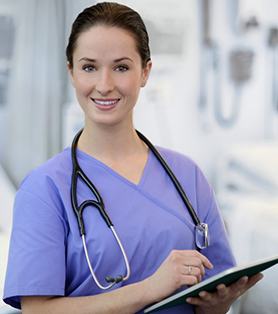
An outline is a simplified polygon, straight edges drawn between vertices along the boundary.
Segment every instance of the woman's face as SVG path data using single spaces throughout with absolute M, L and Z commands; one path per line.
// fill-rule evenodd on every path
M 151 62 L 148 63 L 145 69 L 142 69 L 142 64 L 140 56 L 136 48 L 135 41 L 129 33 L 117 27 L 112 27 L 108 28 L 100 26 L 96 26 L 81 34 L 78 39 L 76 49 L 73 54 L 73 68 L 69 69 L 73 86 L 75 87 L 77 98 L 81 106 L 85 113 L 85 124 L 90 123 L 113 125 L 125 122 L 132 123 L 132 112 L 137 100 L 139 94 L 140 88 L 145 86 L 151 69 Z

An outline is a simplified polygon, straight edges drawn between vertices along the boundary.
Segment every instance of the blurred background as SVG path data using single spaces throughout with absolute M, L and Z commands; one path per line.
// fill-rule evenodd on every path
M 202 169 L 214 188 L 236 257 L 239 264 L 278 254 L 278 237 L 276 231 L 278 223 L 278 0 L 125 0 L 119 2 L 130 6 L 141 14 L 149 30 L 153 67 L 148 84 L 142 91 L 134 114 L 134 125 L 155 144 L 173 149 L 191 157 Z M 91 0 L 0 0 L 0 265 L 0 291 L 2 293 L 12 217 L 13 199 L 19 184 L 28 172 L 68 146 L 74 134 L 82 127 L 83 118 L 67 73 L 65 50 L 72 23 L 79 12 L 96 2 Z M 232 313 L 245 314 L 278 313 L 277 286 L 278 266 L 265 273 L 265 279 L 237 302 L 232 309 Z M 0 302 L 0 313 L 14 313 L 9 309 Z

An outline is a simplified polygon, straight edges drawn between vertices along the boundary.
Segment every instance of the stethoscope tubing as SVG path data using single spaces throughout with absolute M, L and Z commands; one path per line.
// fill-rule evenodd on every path
M 181 185 L 172 171 L 164 159 L 158 151 L 148 139 L 142 134 L 137 130 L 136 131 L 139 137 L 143 142 L 147 144 L 147 145 L 159 161 L 171 179 L 174 185 L 183 201 L 189 212 L 196 226 L 200 224 L 200 221 L 191 203 Z
M 83 211 L 86 206 L 91 205 L 97 207 L 103 218 L 108 226 L 109 227 L 113 226 L 113 224 L 105 210 L 105 206 L 101 195 L 97 189 L 82 170 L 78 163 L 76 155 L 76 149 L 77 143 L 79 138 L 82 133 L 83 129 L 81 129 L 76 135 L 73 141 L 72 145 L 71 154 L 73 165 L 72 179 L 71 192 L 71 196 L 72 206 L 77 217 L 78 221 L 79 229 L 81 237 L 85 232 L 84 222 L 82 216 Z M 77 206 L 77 197 L 76 193 L 77 189 L 77 181 L 79 175 L 96 197 L 97 201 L 89 200 L 84 201 L 81 205 Z
M 108 290 L 114 286 L 117 283 L 121 281 L 125 281 L 129 278 L 130 274 L 130 267 L 127 256 L 124 249 L 122 244 L 113 226 L 110 226 L 110 228 L 115 237 L 120 248 L 126 265 L 126 275 L 125 277 L 121 277 L 119 281 L 115 280 L 110 284 L 107 286 L 105 286 L 101 285 L 97 278 L 95 274 L 92 266 L 90 260 L 87 247 L 85 238 L 85 234 L 82 235 L 83 246 L 87 262 L 89 268 L 92 276 L 95 282 L 100 289 L 104 290 Z
M 83 129 L 78 132 L 73 141 L 71 153 L 73 162 L 73 170 L 71 191 L 73 207 L 78 219 L 80 228 L 80 233 L 81 235 L 85 233 L 84 224 L 82 217 L 82 212 L 86 206 L 91 205 L 96 206 L 99 210 L 103 218 L 107 222 L 108 227 L 113 226 L 113 224 L 105 210 L 103 199 L 97 189 L 89 179 L 80 167 L 77 161 L 76 154 L 76 146 L 79 138 L 82 133 Z M 189 212 L 196 226 L 200 224 L 200 221 L 191 203 L 181 185 L 172 171 L 164 159 L 158 151 L 154 146 L 143 134 L 136 130 L 137 134 L 142 141 L 146 144 L 153 153 L 165 170 L 169 176 L 183 201 Z M 85 201 L 79 206 L 77 206 L 76 194 L 77 182 L 78 175 L 83 179 L 97 198 L 97 202 L 91 201 Z

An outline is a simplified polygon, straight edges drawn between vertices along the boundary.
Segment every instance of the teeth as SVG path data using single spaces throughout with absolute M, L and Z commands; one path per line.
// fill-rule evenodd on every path
M 119 101 L 117 100 L 109 101 L 105 101 L 95 100 L 94 98 L 94 100 L 97 104 L 106 106 L 114 104 Z

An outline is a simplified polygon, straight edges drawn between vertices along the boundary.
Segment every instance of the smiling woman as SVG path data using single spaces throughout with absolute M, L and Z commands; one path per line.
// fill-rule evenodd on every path
M 68 68 L 78 101 L 85 114 L 84 130 L 76 136 L 72 146 L 34 170 L 23 180 L 15 200 L 13 226 L 4 297 L 5 302 L 15 307 L 23 309 L 23 313 L 56 313 L 60 314 L 83 313 L 143 313 L 144 308 L 169 296 L 181 288 L 185 289 L 232 266 L 235 262 L 212 188 L 197 165 L 188 157 L 160 147 L 159 152 L 179 179 L 180 188 L 176 189 L 171 174 L 165 172 L 165 165 L 140 133 L 136 132 L 133 123 L 133 110 L 141 88 L 146 85 L 152 67 L 146 28 L 139 14 L 126 6 L 113 3 L 100 3 L 82 11 L 74 23 L 67 50 Z M 182 305 L 164 312 L 177 314 L 186 313 L 220 314 L 226 313 L 233 301 L 258 281 L 261 276 L 240 280 L 228 287 L 220 285 L 216 293 L 204 293 Z M 203 247 L 196 242 L 196 220 L 205 226 L 209 225 L 212 241 L 208 248 L 208 240 Z M 189 200 L 183 203 L 184 196 L 179 192 L 184 188 Z M 194 210 L 187 210 L 191 199 Z M 115 238 L 111 233 L 105 222 L 110 226 Z M 105 216 L 106 211 L 114 224 Z M 91 266 L 86 265 L 89 259 Z

